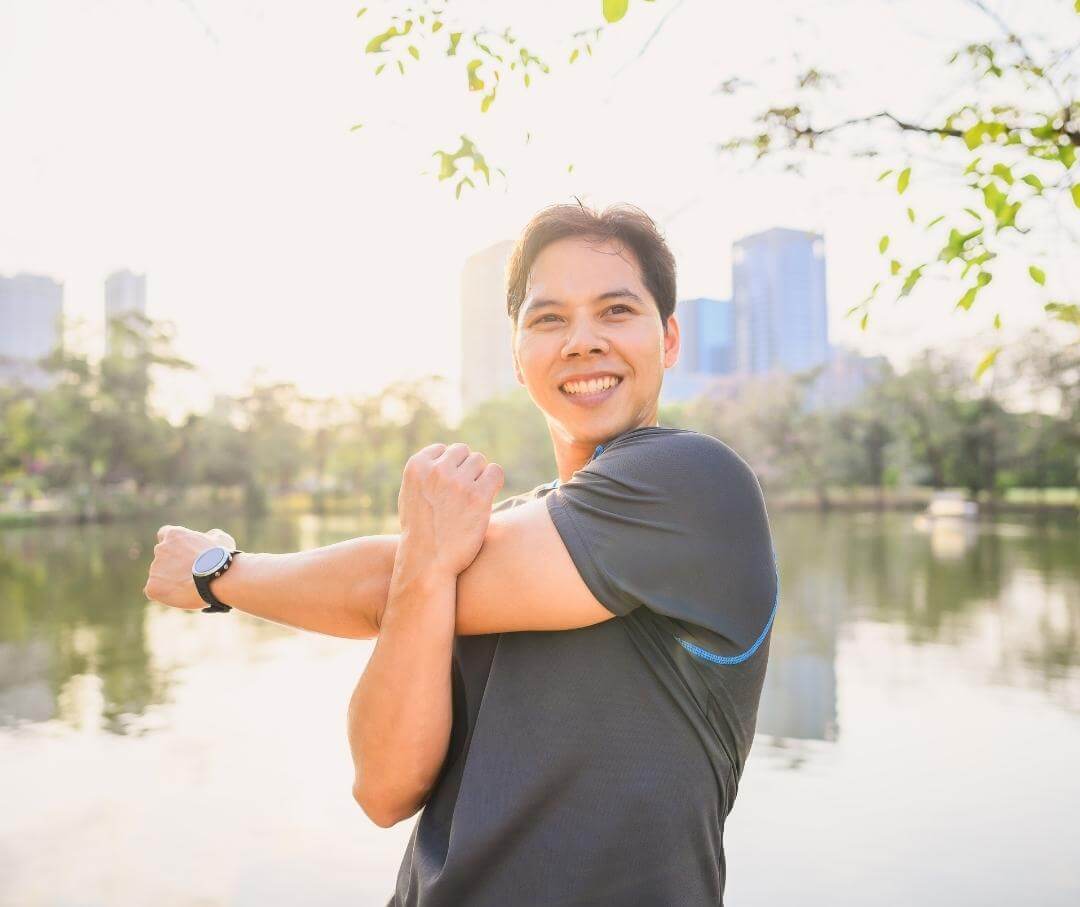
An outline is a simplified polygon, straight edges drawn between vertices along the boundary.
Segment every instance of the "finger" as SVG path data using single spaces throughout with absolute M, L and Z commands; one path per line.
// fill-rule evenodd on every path
M 426 446 L 417 452 L 416 455 L 427 459 L 434 460 L 438 458 L 446 449 L 447 445 L 441 442 L 436 442 Z
M 496 463 L 489 463 L 485 468 L 476 483 L 482 487 L 493 497 L 499 490 L 503 486 L 505 479 L 504 471 L 500 465 Z
M 164 540 L 164 537 L 167 531 L 173 528 L 175 528 L 170 525 L 163 525 L 157 532 L 157 538 L 159 542 Z
M 447 447 L 445 451 L 436 460 L 436 465 L 451 470 L 459 468 L 469 455 L 470 451 L 467 445 L 462 442 L 455 442 Z
M 487 465 L 487 459 L 485 455 L 479 452 L 473 452 L 465 459 L 459 468 L 460 472 L 469 479 L 474 481 L 478 479 Z

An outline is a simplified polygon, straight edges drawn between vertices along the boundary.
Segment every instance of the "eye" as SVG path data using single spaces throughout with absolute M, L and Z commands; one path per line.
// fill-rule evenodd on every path
M 628 313 L 633 311 L 628 305 L 619 303 L 621 304 L 615 304 L 609 307 L 608 310 L 610 312 L 615 309 L 620 308 L 625 309 Z

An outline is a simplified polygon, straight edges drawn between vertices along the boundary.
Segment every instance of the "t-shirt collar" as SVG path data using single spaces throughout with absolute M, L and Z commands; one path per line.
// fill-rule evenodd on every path
M 612 438 L 606 444 L 601 444 L 597 445 L 588 462 L 592 462 L 595 458 L 601 454 L 605 448 L 618 438 L 622 437 L 636 431 L 645 429 L 658 428 L 661 426 L 639 426 L 638 428 L 630 429 L 623 433 Z M 560 482 L 557 476 L 548 486 L 552 489 L 558 488 Z

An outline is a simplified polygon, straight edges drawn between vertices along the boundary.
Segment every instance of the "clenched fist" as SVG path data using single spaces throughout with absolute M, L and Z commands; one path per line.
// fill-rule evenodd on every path
M 440 443 L 429 445 L 411 456 L 406 465 L 398 498 L 398 509 L 403 545 L 407 545 L 411 554 L 430 567 L 457 576 L 471 564 L 482 546 L 495 496 L 504 483 L 503 469 L 497 464 L 488 462 L 483 454 L 471 451 L 463 442 L 448 445 Z
M 204 533 L 180 526 L 164 525 L 157 532 L 158 543 L 154 547 L 154 558 L 150 566 L 148 580 L 143 591 L 148 600 L 186 610 L 200 610 L 207 605 L 199 595 L 191 574 L 193 564 L 198 555 L 208 548 L 218 545 L 234 550 L 237 544 L 228 533 L 216 528 Z

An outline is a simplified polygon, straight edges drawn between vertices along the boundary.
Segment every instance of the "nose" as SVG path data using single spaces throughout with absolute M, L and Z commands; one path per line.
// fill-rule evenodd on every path
M 592 318 L 583 318 L 572 324 L 562 350 L 562 354 L 564 358 L 595 353 L 605 354 L 609 348 L 608 342 L 602 334 L 596 330 L 596 326 Z

